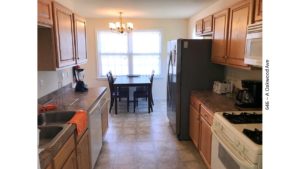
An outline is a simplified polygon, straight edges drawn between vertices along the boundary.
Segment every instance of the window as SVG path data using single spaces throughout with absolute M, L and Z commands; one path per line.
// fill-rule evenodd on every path
M 118 33 L 100 31 L 97 35 L 98 41 L 98 76 L 106 76 L 107 71 L 111 71 L 115 75 L 126 75 L 130 74 L 149 75 L 154 70 L 156 75 L 160 74 L 161 43 L 161 37 L 160 32 L 156 31 L 144 31 L 138 32 L 136 31 L 129 34 L 116 34 Z

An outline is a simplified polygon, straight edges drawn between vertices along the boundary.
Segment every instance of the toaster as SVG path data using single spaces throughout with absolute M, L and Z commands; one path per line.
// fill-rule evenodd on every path
M 228 82 L 224 82 L 214 81 L 213 88 L 213 92 L 218 93 L 216 94 L 221 94 L 230 93 L 232 89 L 232 84 Z

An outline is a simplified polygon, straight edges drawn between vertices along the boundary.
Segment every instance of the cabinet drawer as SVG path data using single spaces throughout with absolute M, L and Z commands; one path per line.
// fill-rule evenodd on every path
M 211 113 L 206 109 L 202 106 L 201 107 L 201 117 L 202 117 L 210 124 L 208 125 L 212 125 L 213 120 L 213 116 L 212 113 Z
M 198 112 L 200 112 L 200 103 L 198 99 L 194 96 L 191 96 L 191 100 L 190 105 Z
M 71 135 L 69 139 L 68 139 L 64 145 L 59 151 L 54 158 L 54 168 L 57 169 L 62 168 L 63 165 L 70 155 L 73 150 L 74 150 L 75 146 L 75 142 L 74 135 Z

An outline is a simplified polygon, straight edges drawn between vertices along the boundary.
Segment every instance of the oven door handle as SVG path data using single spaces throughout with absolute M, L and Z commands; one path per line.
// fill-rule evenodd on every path
M 237 153 L 236 151 L 232 145 L 228 144 L 228 142 L 224 136 L 223 137 L 218 135 L 214 130 L 213 128 L 212 131 L 212 132 L 215 137 L 218 141 L 225 149 L 234 160 L 235 161 L 240 165 L 248 169 L 257 169 L 257 165 L 252 164 L 246 159 L 239 155 L 238 151 Z M 227 141 L 227 145 L 226 143 Z

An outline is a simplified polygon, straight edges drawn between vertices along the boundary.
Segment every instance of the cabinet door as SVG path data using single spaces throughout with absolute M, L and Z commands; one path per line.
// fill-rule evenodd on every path
M 108 106 L 109 100 L 107 99 L 105 99 L 105 103 L 104 103 L 101 108 L 101 112 L 102 118 L 101 116 L 102 124 L 102 136 L 104 137 L 108 128 L 108 113 L 109 111 Z
M 75 145 L 75 140 L 74 135 L 70 135 L 72 136 L 65 142 L 63 146 L 55 156 L 53 159 L 53 165 L 55 169 L 63 168 L 61 167 L 63 166 L 65 162 L 73 151 L 74 151 Z M 76 163 L 76 158 L 75 161 Z
M 201 19 L 202 20 L 198 20 L 196 23 L 196 35 L 202 35 L 203 31 L 203 20 Z
M 255 5 L 254 10 L 254 22 L 262 21 L 262 0 L 255 0 L 254 5 Z
M 55 35 L 56 43 L 57 62 L 57 66 L 60 67 L 58 68 L 76 64 L 75 63 L 75 57 L 74 38 L 74 30 L 72 22 L 73 22 L 72 11 L 71 11 L 63 6 L 55 2 L 53 2 L 54 19 Z
M 86 38 L 86 20 L 83 18 L 75 14 L 73 14 L 74 21 L 75 35 L 74 33 L 75 39 L 75 45 L 76 53 L 75 51 L 76 57 L 76 63 L 79 64 L 86 63 L 87 61 L 87 55 Z
M 48 26 L 52 26 L 53 24 L 52 13 L 52 9 L 51 0 L 38 0 L 38 21 L 39 25 Z
M 198 111 L 196 110 L 191 106 L 190 107 L 189 125 L 189 133 L 192 140 L 196 147 L 198 148 L 199 144 L 198 146 L 199 139 L 198 141 L 199 137 L 199 133 L 200 115 Z
M 73 151 L 69 158 L 67 160 L 62 168 L 63 169 L 77 169 L 76 160 L 76 156 L 74 151 Z
M 89 140 L 88 131 L 86 131 L 84 135 L 82 137 L 80 141 L 77 146 L 77 159 L 78 169 L 90 169 L 90 157 L 89 144 Z
M 213 25 L 212 24 L 213 16 L 211 15 L 203 19 L 203 33 L 211 33 L 212 31 Z
M 243 2 L 236 5 L 231 8 L 230 13 L 229 35 L 228 46 L 228 53 L 227 60 L 226 60 L 229 65 L 231 65 L 239 67 L 247 67 L 247 66 L 244 62 L 245 48 L 247 29 L 248 23 L 249 25 L 250 15 L 250 1 L 243 1 Z
M 200 153 L 204 161 L 208 167 L 209 168 L 210 168 L 211 162 L 211 140 L 212 142 L 211 133 L 211 128 L 207 121 L 203 118 L 201 116 L 201 123 L 200 121 L 201 128 L 201 139 L 199 147 L 200 147 Z
M 211 58 L 213 63 L 225 63 L 226 59 L 227 49 L 227 39 L 228 31 L 229 9 L 227 9 L 213 15 L 213 29 L 212 52 L 212 56 Z

